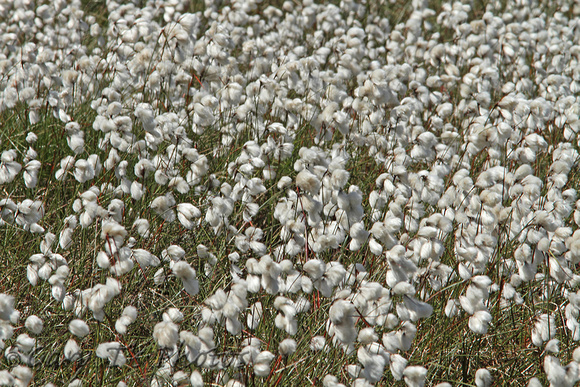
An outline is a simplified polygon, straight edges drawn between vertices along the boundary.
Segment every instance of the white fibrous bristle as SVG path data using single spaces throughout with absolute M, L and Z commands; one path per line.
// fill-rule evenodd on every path
M 0 263 L 0 344 L 7 361 L 0 373 L 0 385 L 63 384 L 74 386 L 94 384 L 213 385 L 236 387 L 257 384 L 288 385 L 318 384 L 327 387 L 384 385 L 399 382 L 409 386 L 471 384 L 480 387 L 521 383 L 500 359 L 536 348 L 538 356 L 515 356 L 512 369 L 526 370 L 528 385 L 570 386 L 580 381 L 580 199 L 578 193 L 580 150 L 580 5 L 568 0 L 536 1 L 453 1 L 413 0 L 404 8 L 396 1 L 290 1 L 234 0 L 195 2 L 172 0 L 116 2 L 17 0 L 0 4 L 0 229 L 4 240 Z M 470 367 L 455 367 L 458 354 Z M 51 359 L 58 360 L 59 372 L 55 379 Z M 437 357 L 438 368 L 426 368 Z

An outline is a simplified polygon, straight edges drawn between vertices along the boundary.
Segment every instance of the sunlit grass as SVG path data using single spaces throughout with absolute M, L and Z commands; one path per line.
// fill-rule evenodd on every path
M 410 155 L 419 142 L 417 133 L 432 132 L 439 141 L 444 130 L 456 130 L 456 138 L 446 140 L 449 152 L 458 158 L 445 160 L 445 154 L 402 161 L 406 173 L 393 178 L 393 187 L 411 192 L 410 175 L 431 172 L 436 165 L 454 164 L 443 178 L 444 191 L 458 184 L 452 179 L 464 167 L 474 184 L 490 167 L 499 163 L 513 174 L 522 162 L 509 156 L 513 149 L 501 148 L 496 159 L 489 155 L 493 140 L 473 154 L 466 144 L 476 142 L 478 120 L 486 113 L 484 126 L 499 124 L 499 104 L 506 94 L 501 90 L 491 90 L 488 111 L 480 104 L 436 121 L 439 103 L 449 102 L 456 108 L 464 99 L 458 88 L 462 78 L 431 88 L 441 100 L 427 103 L 422 117 L 414 117 L 415 127 L 387 117 L 375 128 L 375 142 L 361 134 L 368 115 L 340 105 L 350 121 L 350 135 L 344 136 L 337 127 L 301 117 L 296 125 L 276 104 L 276 99 L 293 98 L 312 102 L 312 95 L 285 90 L 264 106 L 255 95 L 254 108 L 244 115 L 233 108 L 215 108 L 216 119 L 201 132 L 194 132 L 196 94 L 216 94 L 222 88 L 211 83 L 213 74 L 188 69 L 191 80 L 181 97 L 175 95 L 173 75 L 160 76 L 159 88 L 149 85 L 155 72 L 163 71 L 164 54 L 179 55 L 170 39 L 162 45 L 155 43 L 142 87 L 120 89 L 121 114 L 133 119 L 131 133 L 136 141 L 153 141 L 133 112 L 138 102 L 151 103 L 155 114 L 176 113 L 191 146 L 208 161 L 208 171 L 185 194 L 157 182 L 154 173 L 133 180 L 144 185 L 144 196 L 138 200 L 120 188 L 122 180 L 115 168 L 105 169 L 84 184 L 76 180 L 73 167 L 62 182 L 55 177 L 62 159 L 72 154 L 63 120 L 45 88 L 39 92 L 38 123 L 30 124 L 30 105 L 21 102 L 0 112 L 0 151 L 14 149 L 21 163 L 31 146 L 41 164 L 36 187 L 27 189 L 21 173 L 12 183 L 0 185 L 0 199 L 41 201 L 45 210 L 39 225 L 57 236 L 51 250 L 65 258 L 69 271 L 63 284 L 68 296 L 78 297 L 81 291 L 103 283 L 114 274 L 98 266 L 98 254 L 112 242 L 101 235 L 102 225 L 114 211 L 107 208 L 114 198 L 124 203 L 120 224 L 129 232 L 125 241 L 133 248 L 145 249 L 161 259 L 160 267 L 141 268 L 137 262 L 132 270 L 118 278 L 123 291 L 106 304 L 102 321 L 96 320 L 89 309 L 77 316 L 56 300 L 51 282 L 41 278 L 34 287 L 26 276 L 31 255 L 38 254 L 46 233 L 30 233 L 14 222 L 1 223 L 2 249 L 0 256 L 0 292 L 13 296 L 21 316 L 0 360 L 0 369 L 9 370 L 22 362 L 14 351 L 17 336 L 27 332 L 23 321 L 33 313 L 44 321 L 44 331 L 36 337 L 33 385 L 66 385 L 79 378 L 86 385 L 149 385 L 169 363 L 168 351 L 158 346 L 151 335 L 168 308 L 176 308 L 184 314 L 178 328 L 196 333 L 204 326 L 202 314 L 206 300 L 220 290 L 229 292 L 239 279 L 251 274 L 248 259 L 261 257 L 238 249 L 234 240 L 251 226 L 262 229 L 266 253 L 276 259 L 277 247 L 284 245 L 284 229 L 274 215 L 278 204 L 296 193 L 299 203 L 307 194 L 296 181 L 301 148 L 324 148 L 328 158 L 334 144 L 349 155 L 344 168 L 351 174 L 347 185 L 333 194 L 346 193 L 353 184 L 362 191 L 363 225 L 369 231 L 374 223 L 369 195 L 374 190 L 381 194 L 385 187 L 377 185 L 377 177 L 386 172 L 392 178 L 396 152 Z M 510 230 L 514 208 L 492 227 L 482 227 L 484 206 L 480 206 L 471 220 L 452 220 L 453 230 L 440 239 L 445 251 L 434 261 L 450 267 L 451 273 L 441 285 L 433 283 L 425 259 L 410 280 L 417 298 L 433 307 L 431 316 L 414 321 L 418 331 L 410 349 L 397 351 L 412 366 L 425 366 L 427 384 L 474 385 L 475 372 L 483 367 L 491 371 L 495 385 L 525 386 L 533 376 L 548 384 L 544 362 L 548 352 L 532 343 L 531 333 L 540 314 L 552 314 L 556 319 L 555 336 L 559 341 L 558 357 L 564 366 L 572 361 L 577 344 L 566 325 L 568 293 L 577 291 L 577 280 L 555 281 L 552 275 L 554 252 L 545 253 L 534 280 L 514 285 L 522 301 L 506 300 L 501 292 L 518 271 L 514 258 L 523 233 L 545 227 L 532 220 L 513 237 Z M 296 352 L 287 356 L 279 355 L 279 342 L 291 336 L 275 326 L 277 294 L 268 294 L 264 284 L 258 293 L 247 292 L 247 307 L 240 312 L 241 332 L 233 336 L 223 322 L 213 324 L 215 348 L 211 352 L 224 362 L 223 369 L 199 367 L 180 355 L 171 365 L 172 371 L 201 372 L 207 385 L 226 385 L 231 378 L 247 386 L 287 386 L 320 385 L 327 374 L 336 376 L 341 383 L 349 384 L 353 379 L 346 366 L 359 364 L 361 343 L 353 342 L 354 351 L 348 352 L 337 346 L 328 332 L 329 312 L 336 299 L 349 295 L 325 297 L 317 290 L 283 295 L 295 301 L 301 294 L 310 304 L 310 310 L 297 314 Z M 96 154 L 102 164 L 113 147 L 93 125 L 98 113 L 92 105 L 116 79 L 122 38 L 101 46 L 98 39 L 85 33 L 81 38 L 89 56 L 96 52 L 102 59 L 88 78 L 95 81 L 93 93 L 85 92 L 79 84 L 66 111 L 84 134 L 84 150 L 75 155 L 77 161 Z M 481 274 L 490 278 L 492 284 L 485 305 L 493 317 L 486 334 L 475 334 L 469 326 L 469 313 L 446 317 L 447 302 L 463 297 L 472 281 L 460 279 L 460 266 L 467 262 L 455 251 L 470 221 L 477 225 L 476 232 L 498 239 Z M 387 271 L 394 269 L 384 253 L 373 255 L 369 237 L 357 251 L 350 251 L 348 229 L 338 247 L 318 253 L 308 246 L 290 259 L 298 271 L 312 258 L 339 263 L 346 269 L 360 263 L 367 272 L 365 280 L 386 286 Z M 215 197 L 227 197 L 229 189 L 242 179 L 260 177 L 266 190 L 252 198 L 260 210 L 247 221 L 245 215 L 247 203 L 235 202 L 227 225 L 216 232 L 205 219 Z M 268 156 L 264 161 L 277 173 L 273 179 L 264 179 L 261 166 L 247 172 L 238 162 L 251 140 L 260 146 L 276 136 L 268 125 L 276 123 L 288 128 L 287 137 L 293 146 L 291 156 L 283 160 Z M 554 150 L 566 141 L 563 127 L 550 118 L 537 132 L 549 145 L 538 151 L 530 165 L 532 173 L 543 181 L 538 200 L 529 211 L 543 209 L 553 188 L 546 179 L 553 172 Z M 74 213 L 75 200 L 92 187 L 98 187 L 97 204 L 104 208 L 89 227 L 75 227 L 71 245 L 65 248 L 59 247 L 59 234 L 68 227 L 63 220 Z M 174 162 L 178 176 L 186 176 L 191 164 L 180 153 L 167 154 L 179 141 L 166 134 L 164 140 L 140 153 L 134 150 L 119 153 L 119 163 L 126 162 L 129 177 L 140 160 L 161 155 Z M 193 203 L 203 214 L 192 229 L 187 229 L 180 221 L 168 222 L 152 210 L 151 201 L 170 192 L 178 203 Z M 405 33 L 413 4 L 397 1 L 364 4 L 363 29 L 373 16 L 388 19 L 390 27 Z M 413 197 L 398 205 L 393 194 L 379 213 L 402 211 L 403 226 L 394 235 L 410 257 L 421 234 L 413 225 Z M 199 282 L 199 293 L 190 296 L 163 253 L 171 245 L 180 245 Z M 252 363 L 232 366 L 241 353 L 243 340 L 258 339 L 261 351 L 274 353 L 268 376 L 256 376 Z M 456 30 L 437 24 L 437 15 L 452 5 L 432 0 L 424 20 L 432 25 L 425 33 L 425 43 L 437 33 L 439 42 L 448 46 L 458 44 Z M 80 360 L 65 360 L 65 342 L 74 336 L 67 329 L 72 318 L 84 318 L 92 333 L 83 339 L 74 337 L 82 349 Z M 122 367 L 113 367 L 94 353 L 99 344 L 111 341 L 121 342 L 128 362 Z M 83 10 L 105 31 L 111 26 L 106 2 L 83 1 Z M 467 20 L 481 19 L 488 8 L 500 15 L 509 7 L 505 2 L 473 2 Z M 204 4 L 191 0 L 180 9 L 184 12 L 199 12 L 201 37 L 212 27 Z M 131 305 L 138 309 L 138 319 L 121 335 L 114 325 L 124 308 Z M 417 60 L 412 66 L 443 77 L 448 71 L 442 63 Z M 259 301 L 263 307 L 263 318 L 255 330 L 247 327 L 249 308 Z M 258 20 L 269 5 L 280 8 L 298 6 L 298 2 L 263 2 L 249 12 Z M 566 182 L 559 190 L 578 189 L 580 176 L 574 159 Z M 404 320 L 389 326 L 373 325 L 380 347 L 383 335 L 403 328 Z M 484 189 L 473 185 L 453 211 L 464 211 L 473 195 L 480 195 Z M 438 204 L 422 203 L 420 221 L 445 210 Z M 386 363 L 379 385 L 405 385 L 405 380 L 396 380 Z M 348 98 L 356 97 L 362 83 L 354 77 L 343 82 Z M 132 226 L 139 217 L 150 223 L 148 239 L 140 236 Z M 309 346 L 314 336 L 325 336 L 327 348 L 314 352 Z M 398 100 L 420 98 L 420 89 L 406 86 Z M 514 207 L 519 196 L 509 194 L 499 198 L 502 208 Z M 357 311 L 355 327 L 357 332 L 372 325 Z M 514 74 L 515 62 L 503 61 L 499 73 Z M 391 294 L 394 314 L 407 295 Z M 561 225 L 577 230 L 573 209 Z M 536 98 L 540 88 L 534 87 L 519 94 L 521 98 Z M 456 67 L 462 77 L 469 71 L 471 64 L 459 60 Z M 542 4 L 541 11 L 551 20 L 556 10 L 549 4 Z M 194 56 L 207 69 L 220 61 Z M 289 186 L 281 190 L 277 185 L 282 175 L 292 178 Z M 526 135 L 530 133 L 524 121 L 512 128 Z M 355 294 L 361 281 L 354 285 L 341 285 L 341 289 Z M 154 273 L 161 268 L 166 279 L 155 284 Z M 309 38 L 320 25 L 314 24 L 302 33 Z M 254 61 L 240 64 L 240 70 L 251 72 Z M 241 259 L 233 267 L 230 254 L 238 252 Z M 319 131 L 329 130 L 328 140 L 321 143 Z M 308 211 L 296 207 L 294 217 L 306 216 Z M 26 139 L 30 131 L 39 139 L 32 145 Z M 153 21 L 162 25 L 166 22 L 161 11 Z M 313 228 L 308 222 L 305 239 L 312 238 Z M 329 223 L 335 217 L 322 212 L 321 219 Z M 202 244 L 213 257 L 197 253 Z M 239 47 L 234 47 L 228 55 L 243 55 Z M 319 68 L 332 70 L 337 64 L 328 62 Z M 375 60 L 384 65 L 391 52 Z M 388 114 L 392 108 L 383 103 L 381 113 Z M 222 4 L 214 11 L 227 14 Z M 331 33 L 320 34 L 325 39 L 332 39 Z M 475 89 L 467 99 L 475 101 Z M 228 133 L 229 126 L 242 129 Z M 576 151 L 578 143 L 568 141 Z M 261 32 L 257 24 L 252 34 Z M 575 263 L 569 269 L 576 275 Z

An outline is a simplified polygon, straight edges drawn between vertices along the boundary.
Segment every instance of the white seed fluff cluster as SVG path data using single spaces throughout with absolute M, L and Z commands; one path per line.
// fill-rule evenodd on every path
M 541 357 L 542 378 L 552 386 L 573 386 L 580 377 L 580 317 L 580 201 L 577 194 L 580 133 L 580 5 L 561 0 L 550 2 L 558 11 L 548 15 L 538 0 L 486 1 L 486 8 L 467 0 L 440 3 L 436 10 L 428 0 L 412 0 L 398 25 L 378 11 L 389 1 L 305 1 L 205 0 L 203 12 L 192 12 L 185 0 L 103 1 L 100 15 L 92 15 L 79 0 L 0 0 L 0 119 L 25 121 L 26 131 L 15 134 L 0 121 L 0 229 L 34 244 L 34 253 L 21 257 L 22 247 L 4 243 L 11 268 L 0 267 L 0 279 L 28 278 L 14 291 L 1 284 L 0 310 L 0 385 L 25 386 L 44 371 L 46 354 L 60 361 L 80 364 L 73 381 L 43 376 L 33 383 L 86 384 L 99 373 L 103 384 L 131 382 L 120 375 L 138 372 L 140 385 L 277 385 L 286 376 L 298 384 L 314 384 L 309 375 L 292 375 L 294 368 L 334 370 L 315 377 L 324 386 L 365 386 L 395 383 L 418 386 L 440 382 L 416 349 L 434 318 L 465 327 L 461 334 L 492 339 L 502 316 L 534 312 L 524 328 L 529 346 Z M 475 386 L 491 386 L 503 370 L 477 367 L 469 371 Z M 564 337 L 573 354 L 572 360 L 560 349 Z M 98 362 L 101 371 L 83 373 L 82 368 Z M 55 191 L 62 203 L 43 195 Z M 528 385 L 542 385 L 534 376 Z

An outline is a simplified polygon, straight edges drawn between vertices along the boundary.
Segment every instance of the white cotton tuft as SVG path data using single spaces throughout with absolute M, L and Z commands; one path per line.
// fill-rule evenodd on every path
M 33 144 L 34 143 L 38 140 L 38 136 L 33 132 L 28 132 L 26 137 L 25 139 L 29 144 Z
M 396 354 L 392 354 L 390 360 L 391 360 L 390 367 L 391 372 L 395 380 L 402 380 L 404 371 L 407 364 L 407 360 L 400 355 Z
M 27 278 L 29 282 L 32 286 L 36 286 L 40 277 L 39 277 L 37 265 L 30 264 L 28 265 L 27 266 Z
M 324 275 L 326 269 L 326 265 L 323 261 L 316 259 L 312 259 L 308 261 L 303 265 L 303 270 L 307 272 L 310 277 L 314 280 L 316 280 L 320 278 Z
M 16 177 L 22 168 L 20 164 L 13 160 L 16 158 L 17 154 L 15 150 L 11 149 L 3 152 L 0 158 L 0 185 L 12 182 Z
M 573 356 L 572 356 L 574 361 L 578 363 L 580 363 L 580 347 L 577 347 L 573 352 Z
M 27 318 L 25 322 L 25 326 L 30 332 L 35 334 L 39 334 L 42 332 L 43 328 L 43 322 L 40 318 L 35 315 L 32 315 Z
M 392 289 L 392 293 L 396 295 L 407 295 L 411 296 L 416 293 L 415 287 L 411 284 L 410 283 L 401 281 L 401 282 L 397 283 Z
M 269 364 L 257 363 L 259 364 L 254 364 L 254 372 L 256 376 L 263 377 L 267 377 L 270 373 L 270 368 Z
M 13 386 L 15 383 L 15 379 L 10 373 L 8 370 L 0 370 L 0 385 L 5 386 Z
M 381 244 L 377 242 L 374 238 L 370 238 L 368 243 L 369 249 L 371 252 L 373 254 L 377 256 L 381 255 L 383 251 L 383 248 Z
M 258 301 L 259 302 L 254 303 L 250 309 L 250 311 L 247 316 L 247 325 L 249 329 L 256 329 L 258 326 L 261 320 L 263 314 L 263 310 L 262 303 Z
M 64 250 L 68 250 L 72 243 L 72 237 L 74 230 L 71 228 L 67 227 L 60 232 L 59 237 L 59 243 L 60 247 Z
M 176 203 L 171 193 L 167 194 L 167 195 L 158 197 L 153 200 L 150 205 L 151 209 L 152 209 L 167 222 L 173 222 L 176 218 L 174 210 L 172 208 Z
M 547 355 L 544 359 L 544 371 L 546 372 L 547 380 L 550 382 L 550 386 L 572 386 L 579 380 L 578 369 L 578 363 L 572 362 L 566 367 L 562 366 L 559 359 L 555 357 Z
M 349 172 L 343 169 L 336 169 L 332 172 L 330 181 L 333 188 L 338 190 L 344 188 L 344 187 L 347 183 L 350 176 Z
M 296 351 L 297 347 L 297 344 L 295 340 L 291 338 L 288 338 L 280 342 L 279 347 L 279 351 L 282 356 L 287 356 L 292 354 Z
M 163 268 L 159 268 L 155 273 L 153 278 L 154 284 L 158 286 L 162 285 L 165 281 L 166 280 L 166 276 Z
M 131 198 L 137 201 L 141 200 L 144 194 L 145 194 L 145 190 L 143 186 L 144 185 L 137 181 L 132 181 L 130 188 Z
M 104 359 L 109 359 L 109 366 L 123 366 L 126 362 L 126 358 L 122 350 L 122 344 L 118 342 L 114 341 L 115 342 L 107 342 L 99 344 L 95 352 L 98 357 Z
M 19 312 L 14 309 L 14 297 L 0 292 L 0 320 L 9 321 L 15 324 L 19 316 Z
M 460 310 L 458 306 L 458 301 L 455 299 L 449 299 L 447 303 L 446 304 L 444 311 L 446 316 L 449 317 L 454 317 L 459 316 L 460 312 Z
M 405 368 L 403 374 L 405 382 L 409 387 L 423 387 L 425 384 L 425 380 L 427 372 L 426 368 L 419 366 L 410 366 Z
M 87 336 L 90 332 L 89 327 L 84 321 L 79 319 L 74 319 L 76 320 L 72 320 L 69 324 L 69 329 L 72 334 L 80 338 Z
M 71 338 L 72 339 L 69 339 L 65 345 L 64 350 L 64 355 L 66 359 L 70 361 L 74 361 L 79 360 L 81 351 L 80 352 L 80 348 L 75 340 Z
M 284 176 L 282 177 L 281 177 L 277 184 L 277 188 L 281 190 L 288 186 L 292 183 L 292 179 L 288 176 Z
M 25 183 L 26 188 L 35 188 L 38 182 L 38 174 L 40 170 L 41 165 L 40 161 L 36 160 L 30 160 L 25 166 L 23 176 Z
M 201 217 L 201 212 L 198 208 L 193 205 L 189 203 L 181 203 L 177 205 L 177 215 L 178 219 L 183 226 L 187 229 L 192 229 L 194 225 L 193 219 Z
M 178 309 L 176 308 L 169 308 L 163 313 L 162 317 L 163 321 L 178 323 L 182 321 L 184 317 L 183 313 Z
M 195 270 L 188 263 L 184 261 L 180 261 L 173 264 L 172 270 L 176 277 L 181 280 L 186 291 L 188 293 L 193 296 L 199 292 L 199 284 L 197 279 Z
M 355 306 L 349 301 L 339 299 L 335 301 L 329 310 L 329 319 L 332 324 L 328 325 L 327 329 L 332 329 L 336 339 L 347 346 L 353 343 L 356 338 L 357 332 L 355 326 Z
M 270 363 L 275 357 L 275 355 L 268 351 L 263 351 L 259 353 L 254 360 L 255 363 L 259 363 L 266 364 Z
M 142 269 L 145 269 L 150 266 L 157 267 L 160 263 L 159 258 L 152 254 L 148 251 L 143 249 L 133 249 L 132 251 L 133 257 L 137 262 Z
M 195 370 L 196 371 L 193 371 L 190 377 L 190 382 L 192 386 L 193 387 L 203 387 L 204 385 L 203 379 L 201 373 L 200 375 L 199 371 Z
M 557 354 L 560 350 L 560 344 L 559 340 L 554 338 L 554 339 L 549 340 L 546 344 L 545 349 L 546 352 Z
M 531 333 L 532 342 L 535 346 L 540 347 L 544 344 L 543 343 L 555 337 L 556 325 L 554 315 L 542 314 L 536 318 L 536 323 L 535 323 Z
M 115 328 L 119 334 L 125 334 L 127 330 L 128 325 L 129 325 L 135 321 L 137 316 L 137 309 L 133 306 L 127 306 L 123 311 L 121 315 L 117 320 L 115 324 Z
M 487 387 L 491 386 L 492 378 L 492 376 L 488 369 L 483 368 L 476 370 L 475 379 L 475 383 L 476 387 Z
M 143 238 L 147 238 L 150 236 L 149 225 L 150 227 L 149 222 L 145 219 L 141 218 L 137 218 L 134 222 L 132 227 L 136 229 L 138 234 Z
M 488 327 L 492 319 L 492 317 L 490 313 L 486 311 L 481 310 L 475 312 L 469 319 L 468 324 L 469 328 L 475 333 L 479 334 L 483 334 L 487 333 Z
M 177 325 L 172 322 L 164 321 L 163 322 L 157 323 L 154 328 L 153 336 L 156 342 L 160 347 L 165 348 L 171 348 L 175 346 L 179 340 L 178 329 Z
M 326 341 L 324 337 L 322 336 L 316 336 L 311 339 L 309 347 L 314 352 L 316 352 L 324 350 L 326 345 Z
M 301 189 L 313 195 L 316 195 L 320 189 L 321 183 L 318 177 L 305 168 L 296 176 L 296 185 Z
M 11 374 L 15 377 L 15 387 L 23 387 L 27 386 L 31 383 L 33 376 L 33 371 L 28 367 L 22 365 L 18 365 L 11 370 Z
M 171 261 L 169 260 L 177 261 L 182 260 L 185 255 L 185 250 L 179 246 L 177 245 L 170 245 L 167 249 L 163 250 L 161 255 L 165 261 Z
M 108 254 L 103 251 L 99 251 L 97 254 L 97 266 L 98 264 L 101 269 L 107 269 L 111 267 L 111 259 L 110 261 Z
M 175 188 L 179 193 L 183 194 L 187 193 L 190 189 L 190 187 L 186 180 L 184 178 L 180 176 L 176 176 L 176 177 L 171 178 L 168 183 L 168 187 L 173 188 Z
M 328 374 L 328 375 L 325 376 L 322 382 L 322 386 L 325 387 L 345 387 L 344 384 L 339 383 L 338 379 L 336 376 Z
M 358 336 L 358 341 L 365 345 L 378 341 L 378 335 L 377 335 L 372 327 L 368 327 L 360 330 Z
M 16 339 L 16 345 L 20 353 L 27 354 L 34 348 L 36 344 L 36 340 L 25 333 L 18 335 Z
M 188 375 L 188 374 L 183 371 L 178 371 L 173 374 L 172 378 L 175 385 L 181 386 L 185 384 L 186 386 L 189 378 Z
M 75 158 L 72 156 L 67 156 L 60 160 L 60 169 L 58 169 L 55 173 L 55 178 L 60 181 L 65 181 L 71 168 L 75 165 Z

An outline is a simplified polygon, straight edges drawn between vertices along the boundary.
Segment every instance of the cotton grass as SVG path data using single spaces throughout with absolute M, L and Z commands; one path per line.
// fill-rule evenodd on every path
M 0 384 L 214 385 L 404 385 L 412 386 L 458 384 L 574 385 L 578 380 L 580 327 L 578 161 L 579 133 L 578 7 L 560 0 L 548 7 L 535 1 L 479 4 L 463 2 L 291 2 L 227 1 L 222 4 L 168 1 L 121 5 L 113 1 L 87 5 L 75 1 L 5 2 L 0 8 L 0 121 L 4 124 L 0 141 L 0 228 L 5 240 L 0 288 Z M 61 373 L 49 372 L 56 363 Z

